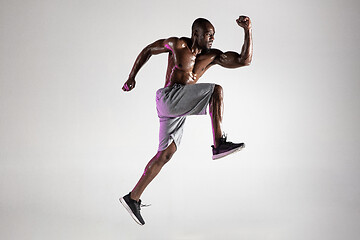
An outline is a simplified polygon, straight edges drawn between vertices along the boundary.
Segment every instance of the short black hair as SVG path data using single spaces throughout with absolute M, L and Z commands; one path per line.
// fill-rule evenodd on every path
M 204 18 L 198 18 L 193 22 L 192 27 L 192 32 L 194 33 L 195 30 L 202 29 L 207 25 L 205 24 L 211 24 L 210 21 Z

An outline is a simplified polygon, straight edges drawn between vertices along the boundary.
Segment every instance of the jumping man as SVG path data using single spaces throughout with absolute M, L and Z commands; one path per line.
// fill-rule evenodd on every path
M 211 119 L 213 133 L 212 158 L 217 159 L 238 151 L 245 147 L 245 143 L 236 143 L 228 142 L 223 134 L 221 126 L 223 111 L 223 91 L 220 85 L 205 83 L 197 83 L 200 77 L 213 65 L 219 65 L 226 68 L 237 68 L 250 65 L 252 58 L 252 31 L 250 17 L 240 16 L 236 21 L 238 25 L 244 29 L 244 42 L 240 54 L 232 51 L 226 52 L 211 48 L 214 40 L 215 28 L 209 21 L 203 18 L 196 19 L 192 26 L 192 38 L 183 37 L 179 38 L 173 37 L 158 40 L 144 48 L 138 56 L 129 75 L 122 89 L 127 92 L 134 89 L 136 83 L 135 78 L 140 69 L 149 59 L 153 55 L 168 53 L 168 65 L 165 86 L 156 92 L 156 103 L 158 115 L 160 121 L 159 146 L 157 153 L 148 163 L 142 176 L 132 191 L 120 199 L 121 202 L 138 224 L 144 225 L 145 223 L 140 213 L 141 202 L 140 197 L 144 190 L 160 171 L 164 164 L 170 160 L 180 143 L 186 116 L 191 115 L 206 115 L 208 105 Z

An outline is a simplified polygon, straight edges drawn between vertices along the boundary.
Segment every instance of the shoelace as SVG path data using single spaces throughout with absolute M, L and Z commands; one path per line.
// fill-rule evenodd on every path
M 227 139 L 227 135 L 224 131 L 221 138 L 221 141 L 226 142 Z
M 150 204 L 140 204 L 140 207 L 150 207 L 152 205 Z
M 137 209 L 140 211 L 141 209 L 141 207 L 148 207 L 152 205 L 150 204 L 142 204 L 140 199 L 138 203 L 137 201 L 136 204 L 135 203 Z
M 231 143 L 229 142 L 227 142 L 227 135 L 224 131 L 223 134 L 220 140 L 220 145 L 227 143 Z

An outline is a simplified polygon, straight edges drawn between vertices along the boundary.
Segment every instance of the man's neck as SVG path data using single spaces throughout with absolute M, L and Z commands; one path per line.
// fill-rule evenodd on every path
M 197 55 L 201 53 L 202 51 L 202 49 L 198 47 L 198 46 L 194 40 L 192 39 L 191 38 L 192 43 L 191 50 L 194 55 Z

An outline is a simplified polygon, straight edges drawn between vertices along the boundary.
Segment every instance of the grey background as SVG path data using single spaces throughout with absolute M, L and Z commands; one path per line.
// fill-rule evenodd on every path
M 0 239 L 170 239 L 329 240 L 356 239 L 360 233 L 359 145 L 360 137 L 359 24 L 359 2 L 354 0 L 304 1 L 166 1 L 78 1 L 62 0 L 8 1 L 2 0 L 0 7 Z M 214 67 L 203 76 L 201 82 L 214 82 L 223 86 L 225 95 L 224 128 L 230 140 L 246 142 L 247 147 L 244 151 L 220 161 L 211 161 L 211 124 L 208 116 L 188 118 L 182 143 L 176 154 L 142 196 L 143 201 L 153 205 L 141 211 L 147 223 L 143 228 L 135 224 L 119 203 L 118 198 L 130 191 L 142 173 L 146 163 L 156 152 L 158 141 L 158 122 L 155 106 L 155 91 L 164 84 L 167 55 L 154 56 L 137 76 L 137 88 L 129 93 L 122 92 L 121 88 L 138 53 L 148 44 L 158 39 L 173 36 L 190 36 L 190 26 L 196 17 L 207 17 L 216 27 L 215 49 L 240 51 L 244 32 L 234 22 L 239 15 L 249 15 L 253 21 L 254 55 L 251 67 L 232 70 Z

